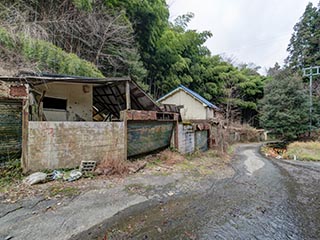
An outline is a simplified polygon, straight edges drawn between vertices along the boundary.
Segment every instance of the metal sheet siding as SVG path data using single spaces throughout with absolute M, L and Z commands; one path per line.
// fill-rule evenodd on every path
M 196 135 L 195 138 L 196 138 L 195 145 L 196 149 L 201 151 L 203 152 L 208 150 L 208 131 L 196 131 L 195 134 Z
M 130 157 L 154 151 L 169 146 L 172 134 L 174 124 L 171 122 L 159 122 L 155 121 L 143 122 L 128 121 L 128 135 L 127 133 L 128 149 L 127 156 Z
M 0 100 L 0 165 L 4 165 L 7 161 L 20 158 L 21 156 L 22 129 L 22 103 L 18 101 Z

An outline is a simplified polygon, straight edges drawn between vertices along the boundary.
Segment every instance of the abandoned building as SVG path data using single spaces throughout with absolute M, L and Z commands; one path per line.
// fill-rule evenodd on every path
M 21 157 L 22 168 L 26 171 L 34 171 L 42 169 L 69 168 L 78 166 L 82 160 L 91 161 L 89 160 L 99 161 L 110 158 L 123 160 L 134 156 L 167 147 L 171 144 L 171 138 L 178 116 L 174 113 L 164 113 L 158 106 L 136 83 L 127 78 L 93 79 L 89 78 L 49 75 L 33 76 L 29 74 L 17 77 L 0 77 L 0 160 L 2 164 L 12 159 Z
M 44 169 L 73 168 L 78 166 L 83 161 L 95 161 L 99 162 L 103 160 L 114 159 L 124 160 L 170 146 L 177 148 L 182 153 L 191 152 L 184 149 L 185 132 L 180 129 L 178 111 L 167 111 L 146 94 L 135 82 L 128 78 L 118 78 L 96 79 L 91 78 L 46 74 L 38 75 L 24 74 L 17 77 L 0 76 L 0 165 L 4 164 L 12 159 L 20 159 L 24 171 L 35 171 Z M 196 133 L 194 149 L 206 150 L 209 146 L 208 139 L 209 130 L 205 125 L 197 126 L 196 130 L 192 128 L 192 132 Z
M 178 106 L 179 111 L 182 121 L 178 125 L 178 148 L 181 153 L 191 153 L 197 150 L 205 151 L 209 148 L 216 144 L 215 137 L 217 130 L 216 125 L 222 117 L 222 111 L 215 105 L 207 100 L 197 93 L 182 85 L 180 85 L 176 88 L 156 101 L 164 105 L 164 109 L 170 109 L 170 106 Z
M 197 93 L 182 85 L 178 85 L 180 86 L 157 100 L 157 102 L 164 104 L 180 106 L 180 111 L 181 117 L 183 121 L 190 120 L 208 120 L 216 118 L 221 112 L 219 108 L 201 96 Z

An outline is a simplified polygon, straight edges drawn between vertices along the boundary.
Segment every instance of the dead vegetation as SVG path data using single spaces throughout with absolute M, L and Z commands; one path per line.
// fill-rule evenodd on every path
M 217 178 L 228 176 L 234 173 L 229 169 L 230 161 L 230 154 L 220 153 L 215 150 L 210 150 L 204 153 L 198 152 L 188 155 L 182 155 L 176 151 L 172 151 L 168 149 L 159 153 L 147 156 L 143 158 L 132 161 L 120 161 L 108 156 L 98 165 L 95 173 L 88 177 L 72 182 L 68 182 L 61 180 L 52 181 L 41 184 L 31 186 L 23 184 L 22 178 L 16 179 L 4 187 L 0 188 L 0 202 L 13 203 L 23 199 L 39 196 L 48 199 L 55 198 L 72 197 L 87 191 L 95 189 L 107 188 L 111 186 L 115 186 L 124 181 L 125 177 L 136 173 L 147 174 L 155 174 L 165 176 L 175 173 L 191 174 L 191 176 L 199 177 L 211 175 Z
M 175 172 L 179 172 L 185 174 L 189 174 L 200 177 L 208 175 L 212 175 L 215 177 L 219 178 L 223 176 L 231 176 L 234 172 L 226 170 L 229 169 L 231 158 L 233 151 L 228 151 L 228 153 L 223 153 L 217 150 L 211 149 L 205 152 L 196 152 L 192 154 L 182 155 L 176 151 L 166 150 L 160 153 L 148 156 L 143 159 L 148 162 L 147 168 L 145 171 L 153 174 L 164 175 L 169 175 Z
M 0 57 L 1 55 L 0 64 L 0 75 L 5 76 L 15 76 L 19 74 L 21 72 L 35 72 L 38 68 L 37 64 L 36 63 L 32 63 L 17 53 L 13 52 L 14 51 L 9 51 L 5 49 L 0 46 Z
M 237 142 L 255 142 L 260 141 L 263 130 L 254 128 L 247 124 L 234 124 L 230 126 L 225 130 L 228 132 L 229 137 L 228 142 L 232 143 Z
M 115 158 L 109 157 L 105 157 L 103 161 L 98 165 L 96 170 L 94 171 L 99 175 L 104 175 L 108 176 L 113 175 L 117 175 L 122 176 L 128 174 L 129 170 L 129 162 L 125 161 L 122 161 Z
M 172 151 L 168 149 L 167 149 L 155 155 L 150 157 L 152 158 L 152 157 L 157 159 L 162 163 L 167 165 L 172 166 L 179 163 L 183 162 L 185 159 L 185 157 L 176 151 Z M 155 162 L 157 162 L 156 160 Z
M 143 158 L 137 159 L 130 161 L 124 161 L 114 158 L 111 156 L 106 156 L 102 162 L 97 166 L 95 173 L 99 175 L 112 176 L 125 176 L 129 174 L 136 173 L 141 170 L 145 168 L 148 163 L 148 166 L 156 166 L 168 169 L 171 169 L 171 166 L 175 165 L 182 162 L 186 160 L 184 156 L 175 151 L 172 151 L 168 149 L 159 153 L 147 156 Z
M 102 4 L 95 6 L 89 11 L 85 11 L 78 9 L 72 1 L 54 1 L 50 2 L 44 1 L 33 2 L 21 0 L 11 4 L 6 4 L 0 3 L 0 13 L 1 27 L 3 27 L 9 32 L 11 36 L 22 36 L 36 40 L 44 41 L 51 43 L 69 53 L 73 53 L 81 58 L 93 63 L 102 71 L 108 74 L 122 70 L 127 72 L 132 60 L 127 57 L 128 56 L 139 58 L 138 50 L 134 41 L 134 37 L 132 27 L 126 20 L 124 12 L 111 11 Z M 18 66 L 24 66 L 29 63 L 15 49 L 9 50 L 0 46 L 0 55 L 6 57 L 5 61 L 13 63 L 18 62 Z M 59 60 L 50 58 L 48 61 L 54 62 Z M 38 70 L 35 65 L 33 70 Z
M 98 168 L 94 172 L 99 175 L 112 176 L 124 176 L 129 174 L 130 173 L 135 173 L 139 171 L 144 168 L 147 164 L 146 162 L 141 160 L 132 162 L 128 161 L 120 160 L 111 156 L 107 155 L 104 159 L 97 167 Z

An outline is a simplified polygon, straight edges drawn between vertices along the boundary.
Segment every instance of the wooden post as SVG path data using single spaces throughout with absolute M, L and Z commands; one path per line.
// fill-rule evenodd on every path
M 28 161 L 28 138 L 29 134 L 28 130 L 29 122 L 29 86 L 27 85 L 25 85 L 26 93 L 27 97 L 26 98 L 22 100 L 22 135 L 21 154 L 21 165 L 24 173 L 26 173 L 27 172 L 29 167 L 30 167 Z
M 130 82 L 128 81 L 126 81 L 126 110 L 130 110 L 131 108 L 131 104 L 130 89 Z

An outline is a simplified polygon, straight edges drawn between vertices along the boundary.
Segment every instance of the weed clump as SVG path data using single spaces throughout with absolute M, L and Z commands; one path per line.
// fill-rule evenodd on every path
M 2 167 L 0 167 L 0 190 L 9 186 L 14 183 L 18 182 L 19 181 L 23 178 L 23 173 L 20 162 L 19 160 L 15 161 L 12 161 L 10 162 L 6 165 Z

